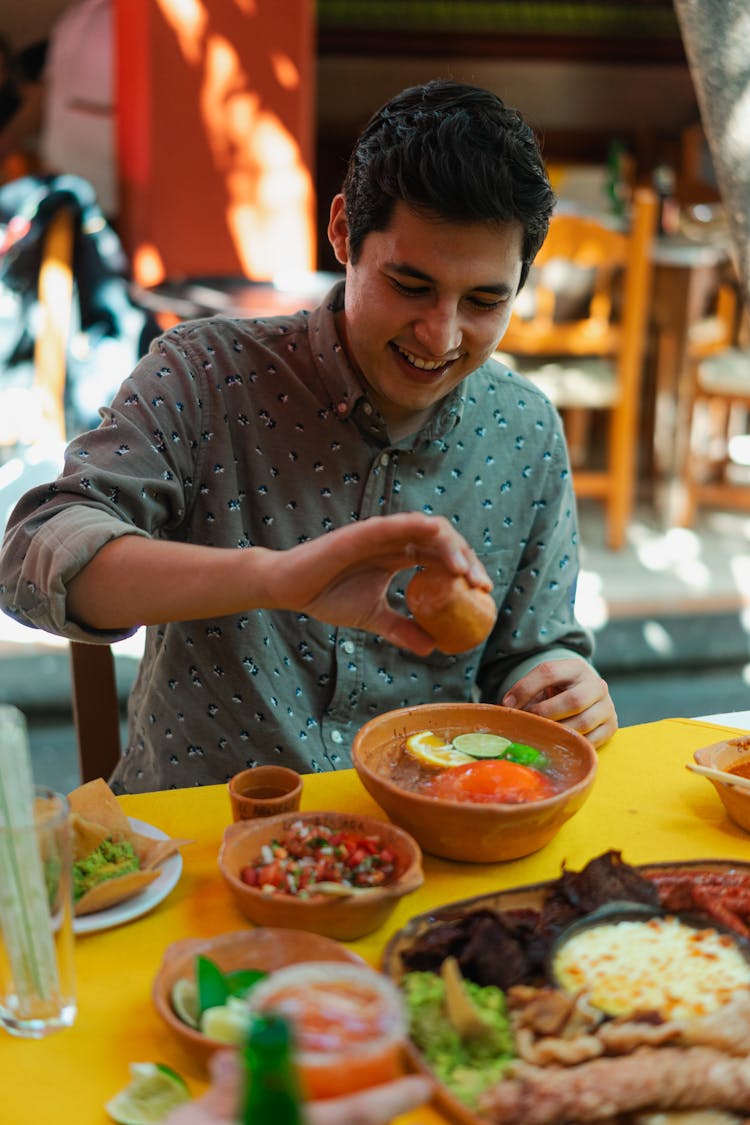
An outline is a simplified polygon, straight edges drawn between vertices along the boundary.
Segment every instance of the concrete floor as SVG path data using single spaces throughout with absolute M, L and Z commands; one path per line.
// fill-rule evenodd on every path
M 605 548 L 601 508 L 592 501 L 581 504 L 582 569 L 577 602 L 578 617 L 595 633 L 598 668 L 607 679 L 623 726 L 677 716 L 686 717 L 750 709 L 750 517 L 717 513 L 703 514 L 694 530 L 661 530 L 647 509 L 632 524 L 626 549 L 614 554 Z M 70 699 L 70 682 L 66 643 L 29 630 L 0 615 L 0 702 L 14 703 L 27 714 L 36 782 L 67 792 L 79 781 Z M 124 700 L 135 675 L 142 641 L 137 637 L 116 647 L 118 682 Z

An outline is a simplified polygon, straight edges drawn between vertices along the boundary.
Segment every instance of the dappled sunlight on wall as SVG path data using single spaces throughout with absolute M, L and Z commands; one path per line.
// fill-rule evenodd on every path
M 308 270 L 313 259 L 313 229 L 310 217 L 313 201 L 310 177 L 300 158 L 299 146 L 275 113 L 269 110 L 249 87 L 240 60 L 231 44 L 214 35 L 207 40 L 204 59 L 204 75 L 201 93 L 201 113 L 210 149 L 217 169 L 224 179 L 227 193 L 226 217 L 244 272 L 252 277 L 269 278 L 281 270 Z
M 143 263 L 155 264 L 154 254 L 141 252 L 145 243 L 156 249 L 166 276 L 243 274 L 259 281 L 315 269 L 315 198 L 310 168 L 314 106 L 312 90 L 312 11 L 307 0 L 281 5 L 265 0 L 161 0 L 153 5 L 130 0 L 121 19 L 136 31 L 128 49 L 130 58 L 147 53 L 144 78 L 120 70 L 127 93 L 123 100 L 123 130 L 142 134 L 141 167 L 146 167 L 138 183 L 131 181 L 130 212 L 134 221 L 128 247 L 138 282 L 154 285 L 154 269 L 149 269 L 149 281 L 141 270 Z M 139 103 L 139 114 L 129 114 L 129 104 Z M 132 6 L 141 7 L 140 21 L 133 15 Z M 160 204 L 159 198 L 170 194 L 169 204 Z

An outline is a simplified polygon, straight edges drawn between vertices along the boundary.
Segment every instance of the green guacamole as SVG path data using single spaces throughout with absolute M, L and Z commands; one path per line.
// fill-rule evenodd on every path
M 77 902 L 85 892 L 101 882 L 139 869 L 139 861 L 131 844 L 126 841 L 116 843 L 107 839 L 87 857 L 76 862 L 73 867 L 73 877 L 74 899 Z
M 471 1109 L 476 1108 L 478 1098 L 482 1091 L 502 1078 L 503 1073 L 514 1056 L 513 1038 L 508 1019 L 504 993 L 495 986 L 480 986 L 470 981 L 465 981 L 467 992 L 490 1027 L 488 1035 L 478 1040 L 463 1041 L 449 1022 L 444 1009 L 444 983 L 438 975 L 430 972 L 410 972 L 401 981 L 409 1016 L 410 1037 L 420 1050 L 437 1078 L 464 1104 Z

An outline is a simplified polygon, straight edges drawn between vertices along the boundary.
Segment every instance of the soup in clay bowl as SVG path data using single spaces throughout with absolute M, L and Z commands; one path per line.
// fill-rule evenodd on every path
M 512 709 L 482 703 L 431 704 L 395 710 L 372 719 L 359 730 L 352 744 L 352 761 L 363 785 L 392 821 L 410 833 L 427 853 L 444 858 L 472 862 L 496 862 L 519 858 L 543 848 L 583 805 L 593 785 L 597 768 L 597 755 L 591 744 L 582 736 L 544 718 Z M 532 799 L 495 800 L 491 790 L 467 796 L 461 785 L 471 786 L 484 771 L 494 772 L 498 765 L 482 757 L 478 771 L 468 762 L 453 774 L 453 768 L 426 767 L 405 748 L 409 737 L 428 730 L 446 744 L 462 734 L 483 733 L 499 735 L 542 754 L 537 770 L 544 775 Z
M 695 751 L 693 756 L 696 763 L 701 766 L 731 772 L 736 771 L 741 778 L 750 779 L 750 736 L 745 735 L 718 742 Z M 728 816 L 734 823 L 746 831 L 750 831 L 750 788 L 741 788 L 718 779 L 709 778 L 725 808 Z

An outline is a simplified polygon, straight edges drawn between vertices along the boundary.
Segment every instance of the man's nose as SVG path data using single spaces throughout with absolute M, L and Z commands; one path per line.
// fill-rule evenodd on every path
M 437 302 L 428 309 L 424 310 L 414 324 L 414 333 L 417 340 L 433 357 L 446 357 L 461 347 L 463 333 L 458 310 L 454 304 L 445 302 Z

